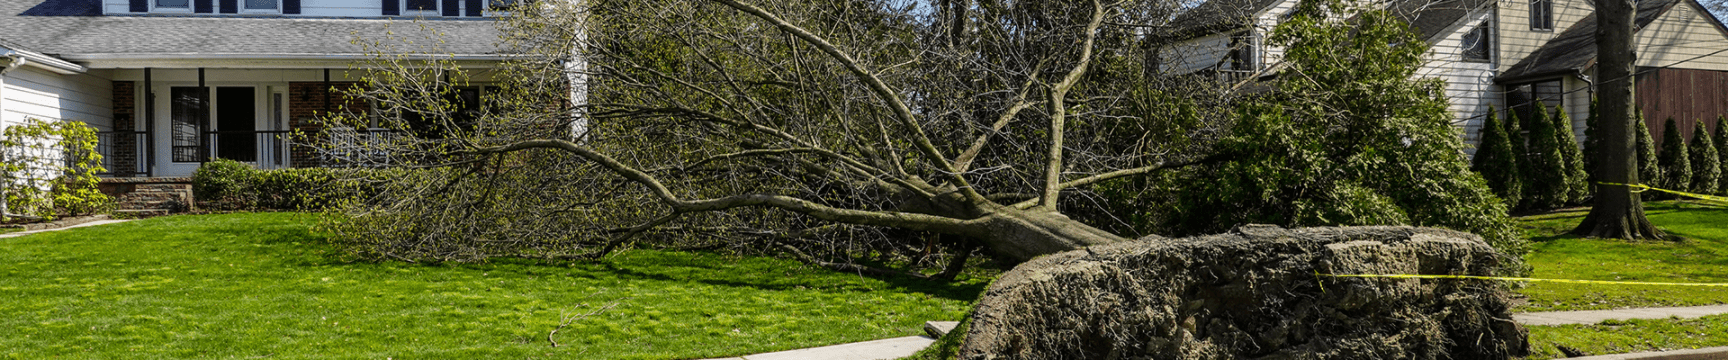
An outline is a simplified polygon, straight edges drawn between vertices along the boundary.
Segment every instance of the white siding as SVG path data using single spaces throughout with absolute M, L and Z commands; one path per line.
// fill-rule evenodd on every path
M 1421 78 L 1436 78 L 1446 82 L 1445 92 L 1454 120 L 1453 124 L 1459 128 L 1466 144 L 1471 146 L 1465 152 L 1473 154 L 1482 127 L 1490 108 L 1500 108 L 1499 98 L 1493 95 L 1498 87 L 1494 85 L 1495 67 L 1493 62 L 1463 61 L 1462 39 L 1481 22 L 1492 20 L 1491 12 L 1485 10 L 1468 16 L 1448 26 L 1434 40 L 1427 61 L 1415 76 Z
M 1530 0 L 1498 0 L 1497 5 L 1497 26 L 1495 31 L 1498 59 L 1503 59 L 1497 65 L 1501 70 L 1505 70 L 1538 49 L 1552 39 L 1593 12 L 1594 8 L 1589 0 L 1554 0 L 1553 30 L 1530 30 Z
M 378 0 L 301 0 L 302 14 L 290 16 L 327 17 L 382 17 L 382 1 Z M 128 0 L 104 0 L 104 10 L 106 14 L 131 14 Z M 412 14 L 404 9 L 404 15 L 410 16 L 421 15 L 429 17 L 438 17 L 440 14 Z M 281 16 L 281 14 L 257 14 L 268 16 Z M 236 14 L 222 14 L 231 16 Z
M 1568 76 L 1563 79 L 1562 85 L 1565 92 L 1563 103 L 1566 112 L 1571 120 L 1575 138 L 1582 142 L 1585 138 L 1586 120 L 1590 113 L 1589 105 L 1594 94 L 1589 83 L 1583 81 L 1575 76 Z
M 62 75 L 27 66 L 6 74 L 2 90 L 4 105 L 0 113 L 0 124 L 10 125 L 22 123 L 27 117 L 50 121 L 82 121 L 104 131 L 111 130 L 112 124 L 111 82 L 91 75 Z
M 1228 55 L 1231 38 L 1230 34 L 1214 34 L 1181 42 L 1162 49 L 1160 53 L 1160 70 L 1167 74 L 1186 74 L 1212 68 L 1221 62 Z
M 1691 1 L 1682 1 L 1636 34 L 1638 66 L 1717 70 L 1728 70 L 1728 38 L 1705 14 L 1695 7 Z

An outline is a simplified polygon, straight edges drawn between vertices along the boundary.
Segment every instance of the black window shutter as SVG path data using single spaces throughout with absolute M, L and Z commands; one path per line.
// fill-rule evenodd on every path
M 460 4 L 461 6 L 461 0 L 442 0 L 442 16 L 452 17 L 461 16 Z
M 465 4 L 466 12 L 466 16 L 475 17 L 483 16 L 483 10 L 484 8 L 482 0 L 466 0 Z
M 213 11 L 212 0 L 194 0 L 194 13 L 212 13 Z
M 238 5 L 237 0 L 220 0 L 219 5 L 219 11 L 222 13 L 238 13 Z
M 129 12 L 148 12 L 148 5 L 147 0 L 129 0 Z
M 300 0 L 283 0 L 283 14 L 301 14 L 301 4 Z
M 382 15 L 401 15 L 400 6 L 400 0 L 382 0 Z

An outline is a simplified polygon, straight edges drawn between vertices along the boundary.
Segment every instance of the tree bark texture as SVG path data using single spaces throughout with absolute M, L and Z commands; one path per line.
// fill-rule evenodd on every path
M 1602 183 L 1635 184 L 1640 182 L 1635 166 L 1634 133 L 1634 69 L 1633 32 L 1636 5 L 1633 0 L 1604 0 L 1598 2 L 1597 22 L 1598 69 L 1601 129 L 1596 133 L 1602 137 L 1597 165 Z M 1596 184 L 1597 192 L 1592 210 L 1572 233 L 1582 236 L 1630 239 L 1660 239 L 1666 236 L 1646 218 L 1640 198 L 1628 186 Z

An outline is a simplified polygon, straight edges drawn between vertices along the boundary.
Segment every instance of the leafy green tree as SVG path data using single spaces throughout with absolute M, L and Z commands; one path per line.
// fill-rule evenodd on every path
M 1504 126 L 1499 120 L 1495 110 L 1491 108 L 1481 130 L 1479 145 L 1472 162 L 1472 170 L 1484 177 L 1491 190 L 1507 204 L 1518 204 L 1523 195 L 1522 172 L 1517 165 L 1517 161 Z
M 1690 192 L 1701 194 L 1710 194 L 1715 193 L 1721 176 L 1720 157 L 1717 151 L 1717 146 L 1713 140 L 1704 121 L 1698 121 L 1693 132 L 1692 142 L 1688 146 L 1692 168 L 1693 181 Z
M 1549 115 L 1546 105 L 1539 102 L 1535 105 L 1537 110 L 1534 117 L 1530 122 L 1532 126 L 1529 146 L 1526 156 L 1528 178 L 1532 186 L 1527 194 L 1527 201 L 1533 209 L 1551 209 L 1561 207 L 1569 201 L 1571 195 L 1567 177 L 1566 165 L 1554 120 Z
M 1583 204 L 1589 199 L 1591 191 L 1589 184 L 1589 176 L 1583 161 L 1584 157 L 1578 143 L 1571 119 L 1563 108 L 1557 107 L 1553 120 L 1556 137 L 1557 149 L 1562 154 L 1565 177 L 1565 186 L 1568 191 L 1567 205 Z
M 1685 138 L 1678 127 L 1677 122 L 1672 118 L 1668 118 L 1665 123 L 1664 138 L 1659 156 L 1659 163 L 1662 174 L 1662 181 L 1657 183 L 1656 187 L 1678 191 L 1683 191 L 1690 189 L 1693 177 Z M 1658 195 L 1664 199 L 1670 196 Z
M 1188 174 L 1174 183 L 1182 184 L 1182 207 L 1190 210 L 1180 220 L 1187 233 L 1206 233 L 1245 223 L 1269 223 L 1289 226 L 1406 224 L 1445 227 L 1478 233 L 1497 248 L 1515 254 L 1524 252 L 1523 241 L 1512 235 L 1504 204 L 1490 189 L 1485 179 L 1471 172 L 1462 154 L 1463 143 L 1452 126 L 1442 83 L 1432 79 L 1412 80 L 1428 48 L 1404 23 L 1384 11 L 1370 11 L 1345 22 L 1326 20 L 1327 11 L 1308 1 L 1292 19 L 1280 25 L 1268 40 L 1287 47 L 1285 72 L 1272 94 L 1241 106 L 1230 136 L 1218 145 L 1222 152 L 1235 155 L 1231 161 Z
M 1659 164 L 1654 140 L 1645 121 L 1641 111 L 1637 112 L 1635 128 L 1637 132 L 1636 144 L 1638 172 L 1639 178 L 1643 184 L 1654 185 L 1662 183 L 1664 174 Z M 1645 192 L 1643 198 L 1650 199 L 1654 194 L 1650 192 Z

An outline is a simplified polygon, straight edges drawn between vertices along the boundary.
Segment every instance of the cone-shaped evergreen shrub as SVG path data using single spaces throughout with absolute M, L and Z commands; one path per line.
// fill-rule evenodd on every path
M 1593 183 L 1599 178 L 1596 173 L 1598 171 L 1597 166 L 1599 159 L 1597 159 L 1601 143 L 1601 139 L 1598 122 L 1599 116 L 1598 100 L 1592 98 L 1588 114 L 1586 114 L 1583 147 L 1582 152 L 1585 169 L 1589 174 L 1589 181 L 1594 189 Z
M 1561 145 L 1558 141 L 1559 136 L 1544 104 L 1538 103 L 1536 114 L 1531 122 L 1532 127 L 1529 137 L 1526 161 L 1528 165 L 1526 169 L 1531 186 L 1526 193 L 1526 201 L 1530 204 L 1530 208 L 1538 210 L 1558 208 L 1566 204 L 1570 198 L 1570 189 L 1568 185 L 1564 158 L 1561 154 Z
M 1641 111 L 1637 111 L 1635 129 L 1637 133 L 1636 144 L 1638 173 L 1641 184 L 1656 185 L 1662 182 L 1662 173 L 1659 166 L 1652 136 L 1649 131 Z M 1650 199 L 1658 192 L 1644 192 L 1643 199 Z
M 1512 160 L 1518 170 L 1517 178 L 1520 183 L 1520 195 L 1516 202 L 1511 199 L 1507 199 L 1507 205 L 1509 209 L 1522 209 L 1529 208 L 1529 193 L 1532 187 L 1526 155 L 1528 144 L 1521 124 L 1521 120 L 1516 111 L 1508 111 L 1508 118 L 1505 124 L 1509 148 L 1513 155 Z
M 1692 171 L 1685 139 L 1676 122 L 1673 118 L 1668 118 L 1665 123 L 1665 134 L 1659 159 L 1662 175 L 1662 181 L 1655 186 L 1665 189 L 1683 191 L 1690 189 L 1692 177 Z M 1673 196 L 1657 196 L 1665 199 Z
M 1591 196 L 1591 189 L 1589 185 L 1589 177 L 1583 161 L 1584 156 L 1579 146 L 1571 119 L 1563 108 L 1556 107 L 1556 114 L 1552 117 L 1556 136 L 1557 149 L 1562 155 L 1565 178 L 1565 185 L 1568 191 L 1568 195 L 1566 203 L 1570 205 L 1583 204 Z
M 1719 116 L 1713 138 L 1717 147 L 1717 152 L 1719 157 L 1718 166 L 1723 173 L 1728 173 L 1728 117 Z M 1719 176 L 1717 189 L 1719 194 L 1728 194 L 1728 174 Z
M 1718 182 L 1721 175 L 1720 160 L 1714 140 L 1710 134 L 1705 122 L 1698 120 L 1693 133 L 1692 140 L 1688 147 L 1689 151 L 1693 178 L 1691 192 L 1701 194 L 1711 194 L 1717 191 Z
M 1522 198 L 1523 184 L 1521 173 L 1504 125 L 1500 123 L 1495 110 L 1491 108 L 1480 132 L 1479 144 L 1472 162 L 1472 170 L 1482 175 L 1493 193 L 1509 204 L 1518 204 Z

